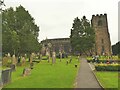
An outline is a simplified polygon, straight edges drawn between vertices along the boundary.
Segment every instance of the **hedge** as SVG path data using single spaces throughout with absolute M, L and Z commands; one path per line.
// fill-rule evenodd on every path
M 119 69 L 120 65 L 118 64 L 96 64 L 95 67 L 96 70 L 99 71 L 120 71 L 120 67 Z
M 119 63 L 120 61 L 120 60 L 103 60 L 94 61 L 91 59 L 87 59 L 87 62 L 90 63 L 90 62 L 95 63 L 93 62 L 100 63 L 107 63 L 109 61 L 109 63 L 113 63 L 114 62 Z

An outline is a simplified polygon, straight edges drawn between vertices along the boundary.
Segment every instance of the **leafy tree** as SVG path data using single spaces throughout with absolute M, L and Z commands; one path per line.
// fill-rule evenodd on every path
M 113 55 L 120 55 L 120 41 L 116 43 L 117 44 L 112 45 L 112 49 Z
M 15 11 L 12 7 L 2 12 L 3 19 L 2 17 L 2 24 L 3 28 L 2 32 L 3 36 L 2 34 L 3 42 L 3 51 L 4 53 L 8 53 L 9 52 L 13 54 L 14 53 L 22 53 L 22 54 L 26 53 L 37 52 L 39 51 L 39 46 L 40 48 L 39 44 L 38 39 L 37 40 L 39 33 L 39 28 L 35 23 L 33 17 L 29 14 L 28 10 L 27 12 L 23 6 L 19 6 L 18 8 L 17 6 Z
M 16 22 L 17 20 L 16 24 L 16 28 L 18 29 L 16 29 L 18 34 L 20 38 L 20 52 L 25 53 L 31 52 L 30 53 L 34 51 L 34 52 L 39 51 L 38 40 L 37 38 L 39 34 L 38 35 L 39 29 L 39 28 L 34 22 L 34 20 L 28 12 L 29 11 L 26 11 L 24 7 L 20 6 L 17 8 L 16 9 Z
M 10 8 L 8 9 L 3 12 L 2 13 L 2 45 L 3 51 L 4 53 L 8 53 L 9 52 L 13 54 L 15 50 L 19 47 L 19 37 L 15 31 L 15 27 L 14 29 L 15 23 L 15 19 L 13 18 L 14 16 L 14 12 L 13 8 Z
M 85 16 L 82 16 L 84 17 L 80 20 L 77 16 L 77 19 L 76 17 L 73 23 L 73 28 L 72 26 L 70 38 L 72 48 L 74 52 L 76 51 L 80 53 L 85 53 L 89 51 L 94 47 L 95 39 L 95 34 L 94 30 L 91 26 L 89 21 L 87 20 Z

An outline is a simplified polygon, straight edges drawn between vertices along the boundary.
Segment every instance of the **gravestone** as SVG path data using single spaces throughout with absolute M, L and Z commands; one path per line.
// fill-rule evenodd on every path
M 22 57 L 18 56 L 18 63 L 20 63 L 21 58 Z
M 29 68 L 24 68 L 23 71 L 23 76 L 27 76 L 31 74 L 31 69 Z
M 13 55 L 12 58 L 12 64 L 14 64 L 16 66 L 17 61 L 15 55 Z
M 15 70 L 15 65 L 13 64 L 10 65 L 11 71 L 15 71 L 16 69 Z
M 33 54 L 31 54 L 30 57 L 30 63 L 32 63 L 33 59 Z
M 8 64 L 8 59 L 5 55 L 5 57 L 3 57 L 2 64 L 3 66 L 7 66 Z
M 30 68 L 33 69 L 34 63 L 32 63 L 34 62 L 30 63 Z
M 22 58 L 22 66 L 25 66 L 26 61 L 24 55 Z
M 59 52 L 60 56 L 60 63 L 62 60 L 62 52 Z
M 21 58 L 22 57 L 18 56 L 17 61 L 17 65 L 20 66 L 21 66 Z
M 56 62 L 56 53 L 54 51 L 52 54 L 52 64 L 55 64 Z
M 5 69 L 7 70 L 2 70 L 2 81 L 3 85 L 9 83 L 11 80 L 11 69 Z
M 15 70 L 16 70 L 16 66 L 17 62 L 15 55 L 13 55 L 12 58 L 12 69 Z

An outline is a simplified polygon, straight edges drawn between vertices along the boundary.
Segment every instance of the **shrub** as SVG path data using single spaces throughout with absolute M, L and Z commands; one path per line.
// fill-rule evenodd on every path
M 118 64 L 96 64 L 95 67 L 96 70 L 99 71 L 120 71 L 119 67 L 120 65 Z

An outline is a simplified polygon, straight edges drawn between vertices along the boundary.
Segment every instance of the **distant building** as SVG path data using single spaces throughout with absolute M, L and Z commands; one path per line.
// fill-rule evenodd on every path
M 94 28 L 95 32 L 95 43 L 94 52 L 91 54 L 104 55 L 111 55 L 112 53 L 112 49 L 111 45 L 110 36 L 108 28 L 107 15 L 108 14 L 101 15 L 103 14 L 98 15 L 98 13 L 95 17 L 95 15 L 92 15 L 91 23 L 93 28 Z M 43 46 L 42 52 L 44 51 L 45 54 L 45 48 L 49 46 L 48 44 L 50 44 L 52 48 L 52 50 L 54 50 L 56 52 L 62 51 L 63 52 L 70 53 L 72 49 L 71 50 L 70 38 L 58 38 L 54 39 L 48 39 L 41 41 L 41 43 Z
M 45 54 L 45 48 L 50 47 L 52 52 L 53 51 L 54 51 L 58 53 L 61 51 L 61 52 L 70 53 L 71 48 L 70 39 L 71 38 L 57 38 L 53 39 L 48 39 L 41 41 L 42 46 L 44 50 L 42 52 L 44 51 Z

